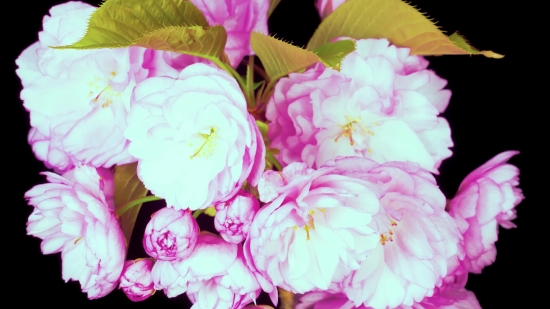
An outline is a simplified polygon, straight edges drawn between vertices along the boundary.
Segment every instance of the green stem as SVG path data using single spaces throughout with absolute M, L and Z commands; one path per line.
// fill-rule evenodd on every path
M 196 210 L 193 214 L 193 218 L 197 219 L 205 210 L 203 209 L 198 209 L 200 210 Z
M 269 82 L 270 79 L 266 72 L 261 67 L 254 63 L 253 65 L 254 69 L 254 71 L 258 74 L 267 82 Z M 246 65 L 249 65 L 249 61 L 245 59 L 243 59 Z M 253 57 L 255 56 L 250 56 Z
M 117 210 L 116 212 L 119 217 L 121 216 L 127 211 L 134 207 L 143 203 L 148 202 L 160 200 L 164 200 L 163 199 L 153 195 L 151 196 L 147 196 L 137 199 L 131 201 L 127 203 Z
M 282 165 L 280 163 L 274 156 L 271 152 L 268 151 L 266 152 L 267 156 L 267 160 L 274 165 L 277 169 L 277 170 L 282 171 Z
M 213 59 L 209 59 L 212 61 L 221 68 L 228 72 L 231 75 L 236 79 L 243 91 L 246 91 L 246 84 L 243 78 L 232 68 L 230 64 L 227 64 L 216 58 L 211 58 Z
M 253 56 L 249 56 L 249 60 L 247 64 L 246 81 L 246 96 L 249 109 L 255 106 L 254 93 L 254 58 Z

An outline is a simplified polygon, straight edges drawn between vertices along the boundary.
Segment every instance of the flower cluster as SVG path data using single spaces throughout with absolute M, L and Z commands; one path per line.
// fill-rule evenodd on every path
M 77 280 L 90 299 L 104 297 L 118 286 L 132 301 L 142 301 L 161 290 L 170 298 L 186 293 L 196 309 L 268 308 L 255 302 L 263 290 L 277 306 L 279 288 L 300 295 L 299 309 L 375 308 L 481 308 L 473 293 L 464 289 L 468 273 L 478 273 L 495 261 L 499 227 L 512 228 L 516 205 L 523 199 L 518 180 L 519 170 L 506 162 L 519 152 L 503 152 L 466 176 L 454 198 L 447 200 L 434 179 L 443 160 L 451 156 L 452 139 L 449 123 L 441 116 L 449 103 L 451 92 L 445 88 L 447 82 L 428 69 L 428 61 L 405 48 L 393 46 L 388 39 L 353 39 L 356 49 L 342 60 L 339 72 L 320 63 L 280 79 L 265 102 L 265 115 L 260 115 L 232 73 L 244 56 L 253 54 L 250 41 L 251 31 L 267 32 L 268 0 L 191 0 L 211 25 L 223 25 L 228 35 L 224 51 L 226 66 L 194 56 L 136 46 L 111 49 L 71 50 L 48 48 L 76 42 L 86 30 L 88 18 L 97 8 L 77 1 L 54 6 L 45 18 L 38 40 L 19 55 L 17 73 L 23 84 L 21 98 L 30 115 L 31 129 L 27 138 L 37 158 L 57 173 L 45 172 L 48 183 L 35 186 L 24 195 L 34 210 L 28 220 L 27 233 L 42 239 L 43 254 L 62 253 L 64 280 Z M 167 203 L 148 222 L 142 241 L 147 257 L 126 261 L 127 243 L 120 218 L 129 207 L 142 201 L 117 206 L 114 196 L 120 194 L 114 179 L 115 167 L 136 162 L 136 175 L 147 190 Z M 203 213 L 211 213 L 216 232 L 201 230 L 195 218 Z M 344 1 L 317 1 L 320 14 L 324 17 Z M 281 168 L 272 169 L 266 157 L 283 164 Z M 257 124 L 267 118 L 267 135 Z

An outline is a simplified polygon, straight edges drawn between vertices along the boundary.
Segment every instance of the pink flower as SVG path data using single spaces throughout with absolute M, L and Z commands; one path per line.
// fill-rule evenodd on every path
M 240 309 L 257 298 L 261 292 L 261 288 L 253 273 L 247 267 L 244 257 L 242 248 L 239 244 L 237 256 L 233 264 L 221 275 L 216 276 L 206 280 L 196 280 L 189 283 L 187 295 L 194 304 L 192 309 Z
M 449 212 L 456 221 L 464 239 L 463 244 L 466 256 L 463 261 L 468 272 L 480 273 L 484 267 L 493 263 L 496 257 L 496 249 L 494 244 L 498 238 L 498 229 L 499 225 L 505 228 L 512 228 L 516 226 L 510 221 L 517 217 L 515 208 L 524 198 L 521 189 L 517 188 L 519 184 L 519 171 L 517 167 L 505 163 L 512 157 L 520 152 L 514 151 L 506 151 L 496 156 L 469 174 L 462 182 L 456 195 L 450 202 L 450 208 Z
M 38 185 L 26 192 L 25 197 L 30 205 L 35 207 L 27 223 L 27 234 L 43 239 L 41 246 L 43 254 L 49 254 L 61 252 L 63 261 L 62 268 L 62 276 L 65 281 L 72 280 L 79 281 L 83 291 L 88 294 L 88 298 L 93 299 L 105 296 L 115 288 L 123 270 L 126 247 L 125 239 L 115 213 L 109 207 L 104 195 L 105 185 L 95 168 L 78 165 L 70 177 L 74 181 L 47 171 L 43 173 L 50 183 Z
M 198 63 L 184 68 L 176 79 L 161 77 L 149 78 L 136 87 L 132 109 L 127 119 L 129 125 L 124 134 L 130 141 L 129 152 L 138 159 L 138 176 L 155 195 L 166 199 L 167 205 L 176 209 L 203 209 L 220 202 L 228 200 L 236 194 L 246 179 L 255 186 L 265 166 L 265 147 L 258 128 L 253 117 L 248 113 L 245 98 L 235 80 L 224 71 Z
M 377 309 L 382 308 L 394 308 L 402 305 L 410 306 L 415 302 L 419 302 L 425 297 L 431 295 L 436 287 L 447 274 L 447 260 L 457 254 L 458 237 L 459 233 L 454 221 L 445 210 L 446 199 L 437 186 L 434 177 L 414 163 L 390 162 L 379 165 L 371 160 L 357 157 L 336 158 L 336 171 L 348 176 L 370 181 L 382 187 L 385 193 L 380 201 L 382 206 L 381 210 L 368 225 L 379 235 L 379 244 L 361 265 L 360 269 L 352 272 L 343 282 L 341 287 L 347 296 L 356 306 L 363 305 Z M 334 164 L 330 161 L 327 165 Z
M 176 210 L 166 207 L 156 212 L 146 227 L 143 240 L 143 246 L 148 255 L 156 259 L 169 261 L 186 258 L 191 254 L 196 244 L 199 228 L 197 223 L 189 210 Z
M 168 297 L 172 298 L 182 294 L 186 292 L 187 288 L 188 280 L 180 276 L 174 267 L 173 263 L 171 261 L 167 261 L 157 260 L 154 265 L 152 271 L 152 276 L 155 290 L 163 290 Z
M 319 12 L 319 15 L 320 13 L 322 19 L 324 19 L 338 7 L 345 2 L 347 1 L 345 0 L 315 0 L 315 6 Z
M 216 212 L 214 224 L 217 231 L 219 232 L 223 239 L 231 243 L 239 244 L 247 237 L 252 220 L 259 209 L 259 201 L 251 194 L 241 190 L 232 200 L 226 203 L 221 203 L 216 206 Z
M 53 167 L 60 171 L 67 171 L 77 162 L 97 167 L 110 167 L 115 164 L 127 163 L 136 160 L 127 152 L 128 142 L 123 136 L 123 132 L 126 127 L 126 115 L 130 106 L 130 96 L 135 85 L 147 76 L 147 71 L 141 67 L 145 49 L 136 47 L 115 49 L 87 50 L 54 50 L 48 46 L 67 45 L 79 40 L 85 31 L 88 18 L 96 8 L 82 2 L 69 2 L 52 7 L 50 11 L 51 16 L 44 16 L 43 31 L 39 33 L 39 42 L 33 44 L 25 50 L 16 61 L 19 68 L 16 72 L 22 81 L 23 87 L 21 95 L 25 108 L 30 111 L 31 129 L 28 139 L 37 158 L 44 161 L 47 167 Z
M 139 259 L 133 260 L 126 261 L 124 267 L 119 288 L 127 295 L 129 299 L 135 302 L 142 301 L 148 298 L 155 293 L 154 285 L 151 274 L 151 270 L 154 263 L 154 259 Z
M 424 299 L 421 303 L 411 308 L 426 309 L 440 309 L 438 308 L 447 309 L 463 308 L 474 309 L 482 309 L 474 293 L 463 288 L 454 288 L 446 291 Z
M 344 275 L 354 269 L 358 269 L 367 256 L 378 244 L 378 236 L 375 231 L 367 226 L 374 215 L 380 211 L 380 191 L 374 184 L 358 179 L 340 175 L 331 167 L 324 167 L 317 170 L 310 169 L 303 163 L 292 163 L 279 172 L 269 170 L 265 172 L 258 186 L 261 201 L 269 203 L 260 209 L 252 223 L 245 247 L 246 254 L 253 262 L 257 270 L 274 285 L 295 293 L 302 293 L 317 289 L 325 290 L 342 280 Z
M 343 59 L 341 73 L 318 65 L 302 74 L 292 74 L 280 80 L 266 109 L 266 118 L 270 121 L 269 134 L 273 147 L 281 150 L 277 158 L 284 164 L 303 161 L 314 168 L 338 156 L 356 156 L 370 158 L 381 163 L 389 161 L 410 161 L 419 163 L 422 167 L 436 174 L 441 161 L 452 154 L 448 148 L 452 145 L 449 126 L 445 119 L 437 116 L 446 108 L 450 97 L 450 91 L 442 89 L 447 83 L 426 68 L 428 62 L 418 56 L 410 56 L 408 48 L 397 48 L 384 39 L 357 40 L 357 50 Z
M 189 257 L 184 259 L 180 259 L 173 261 L 157 261 L 154 266 L 152 272 L 153 280 L 155 284 L 155 289 L 160 290 L 164 290 L 168 297 L 174 297 L 186 292 L 190 281 L 193 282 L 200 280 L 208 280 L 214 277 L 224 275 L 237 258 L 238 252 L 238 246 L 225 241 L 220 237 L 207 232 L 201 232 L 198 237 L 195 248 Z
M 268 34 L 267 23 L 267 15 L 270 4 L 270 0 L 222 0 L 218 1 L 204 0 L 190 0 L 198 9 L 202 11 L 210 25 L 223 25 L 227 32 L 227 41 L 225 47 L 225 51 L 233 67 L 237 67 L 244 56 L 249 55 L 254 53 L 250 44 L 250 36 L 252 31 Z
M 411 306 L 403 305 L 396 307 L 398 309 L 455 309 L 460 308 L 477 309 L 481 308 L 474 294 L 470 291 L 461 288 L 452 290 L 429 297 L 424 298 L 421 302 L 415 303 Z M 300 302 L 295 309 L 350 309 L 354 308 L 359 309 L 369 309 L 372 307 L 366 307 L 362 305 L 355 307 L 353 302 L 349 301 L 344 294 L 334 294 L 324 291 L 310 292 L 300 297 Z

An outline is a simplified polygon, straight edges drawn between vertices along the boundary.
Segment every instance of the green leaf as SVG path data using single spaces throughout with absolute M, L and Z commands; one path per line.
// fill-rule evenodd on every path
M 260 59 L 268 76 L 273 80 L 277 80 L 282 77 L 291 73 L 307 67 L 320 61 L 319 57 L 315 53 L 290 44 L 272 37 L 256 32 L 251 32 L 251 45 L 256 54 Z
M 107 0 L 92 14 L 89 20 L 87 31 L 83 38 L 74 44 L 62 47 L 81 49 L 123 47 L 132 45 L 139 39 L 147 33 L 163 28 L 173 26 L 209 26 L 202 13 L 191 2 L 183 0 L 157 0 L 153 1 L 133 0 Z
M 145 35 L 138 39 L 133 45 L 148 48 L 168 51 L 208 58 L 219 58 L 224 49 L 225 44 L 227 37 L 225 29 L 221 26 L 208 27 L 196 26 L 187 27 L 179 26 L 172 26 L 156 30 Z
M 340 69 L 340 64 L 343 58 L 355 50 L 356 46 L 354 41 L 348 40 L 343 40 L 335 42 L 326 44 L 314 50 L 324 64 L 328 67 L 332 67 L 339 71 Z
M 114 172 L 114 183 L 115 189 L 114 196 L 116 209 L 118 210 L 129 202 L 146 196 L 148 191 L 137 176 L 137 162 L 123 165 L 116 165 Z M 141 204 L 130 209 L 120 216 L 119 220 L 120 220 L 121 227 L 127 242 L 129 244 L 134 226 L 141 206 Z
M 262 84 L 263 83 L 265 83 L 265 81 L 259 81 L 261 82 L 257 82 L 253 84 L 253 90 L 257 90 Z
M 53 47 L 60 49 L 82 49 L 111 48 L 137 46 L 192 55 L 218 61 L 223 51 L 227 37 L 225 29 L 221 26 L 210 27 L 202 13 L 191 2 L 184 0 L 156 0 L 152 1 L 134 0 L 107 0 L 91 15 L 86 33 L 80 41 L 70 45 Z
M 491 58 L 495 58 L 499 59 L 505 57 L 502 55 L 498 54 L 491 51 L 481 51 L 477 49 L 470 45 L 467 39 L 462 36 L 457 32 L 456 32 L 449 36 L 450 40 L 457 46 L 467 51 L 471 54 L 482 54 L 487 57 Z
M 272 16 L 271 15 L 280 2 L 282 0 L 270 0 L 270 5 L 268 13 L 268 16 Z
M 339 37 L 351 37 L 356 39 L 373 38 L 387 38 L 393 45 L 411 48 L 411 54 L 426 55 L 445 55 L 480 54 L 493 58 L 502 58 L 502 55 L 489 51 L 479 51 L 468 44 L 466 40 L 458 35 L 446 36 L 433 22 L 412 6 L 400 0 L 349 0 L 340 6 L 321 23 L 308 44 L 308 49 L 315 49 L 332 40 Z
M 322 62 L 326 65 L 336 69 L 338 68 L 343 57 L 347 55 L 346 50 L 350 45 L 342 40 L 342 43 L 328 43 L 334 45 L 321 48 L 319 54 L 310 50 L 306 50 L 269 36 L 256 32 L 252 32 L 251 37 L 251 45 L 256 54 L 262 62 L 267 74 L 271 79 L 271 83 L 288 74 L 294 72 L 304 69 L 318 62 Z

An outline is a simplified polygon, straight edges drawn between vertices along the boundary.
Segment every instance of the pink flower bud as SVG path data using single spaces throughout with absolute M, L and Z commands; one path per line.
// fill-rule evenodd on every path
M 496 250 L 495 243 L 498 238 L 499 225 L 505 228 L 512 228 L 516 225 L 510 221 L 516 218 L 515 208 L 524 198 L 522 191 L 519 187 L 519 170 L 516 166 L 506 163 L 510 158 L 519 153 L 518 151 L 506 151 L 496 156 L 472 172 L 463 180 L 455 197 L 451 200 L 449 213 L 456 221 L 464 240 L 462 244 L 465 251 L 464 266 L 468 272 L 479 274 L 485 266 L 492 264 L 496 258 Z
M 144 249 L 148 254 L 156 259 L 170 261 L 178 259 L 182 259 L 188 257 L 194 249 L 197 239 L 199 228 L 195 220 L 192 216 L 190 210 L 176 210 L 167 207 L 160 210 L 155 214 L 146 227 L 143 242 Z
M 259 209 L 259 201 L 249 193 L 241 190 L 232 200 L 226 203 L 221 203 L 216 206 L 215 227 L 225 241 L 237 244 L 243 241 L 247 236 L 252 220 Z
M 155 292 L 153 280 L 151 275 L 151 271 L 154 263 L 153 259 L 147 259 L 139 259 L 126 261 L 124 267 L 119 288 L 127 295 L 129 299 L 135 302 L 142 301 L 150 297 Z

